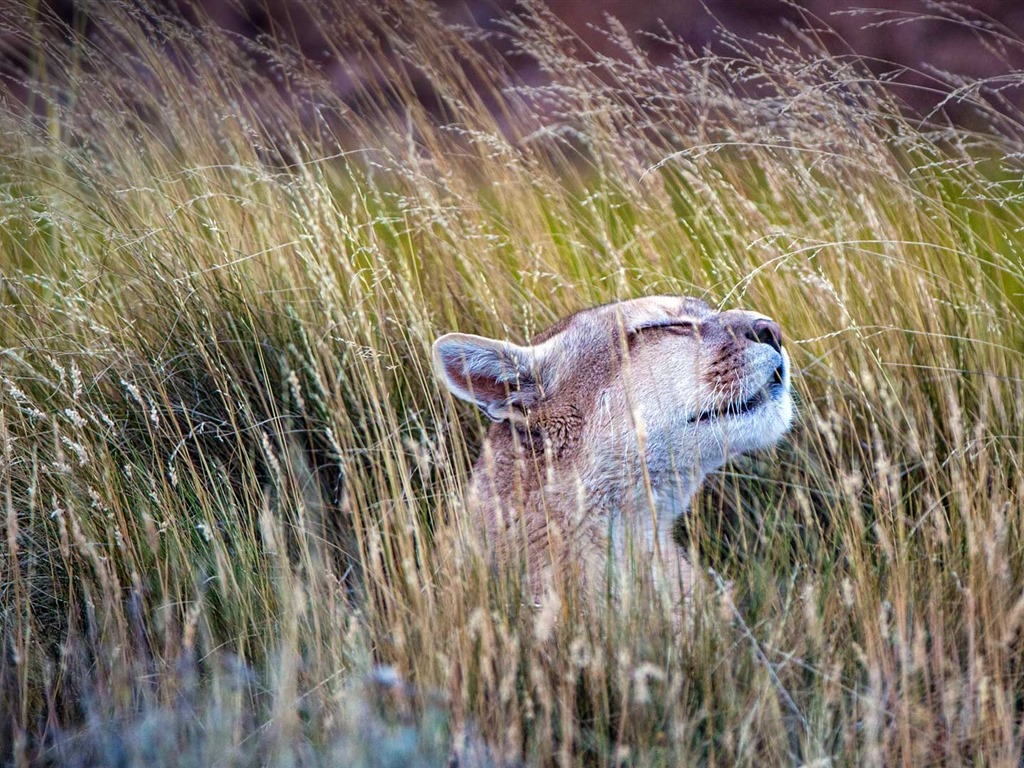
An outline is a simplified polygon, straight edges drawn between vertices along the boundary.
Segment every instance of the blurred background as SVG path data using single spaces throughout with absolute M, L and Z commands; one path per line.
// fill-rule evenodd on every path
M 979 0 L 969 3 L 898 0 L 872 4 L 867 0 L 803 0 L 798 3 L 764 0 L 549 0 L 535 5 L 549 9 L 577 39 L 576 45 L 584 58 L 628 56 L 609 36 L 610 18 L 618 21 L 640 49 L 656 63 L 667 61 L 678 50 L 668 39 L 682 40 L 697 56 L 706 50 L 721 56 L 739 52 L 737 40 L 750 41 L 769 50 L 782 44 L 820 45 L 835 55 L 854 55 L 891 82 L 893 92 L 909 112 L 928 116 L 938 109 L 960 124 L 971 123 L 971 112 L 949 96 L 962 84 L 983 82 L 984 99 L 1011 108 L 1022 100 L 1020 82 L 1009 73 L 1024 70 L 1024 3 L 1019 0 Z M 341 0 L 334 2 L 300 0 L 162 0 L 144 5 L 148 12 L 155 8 L 192 24 L 212 24 L 232 34 L 255 41 L 269 38 L 292 47 L 344 99 L 354 97 L 365 84 L 343 49 L 325 38 L 330 33 L 312 18 L 309 7 L 331 8 L 333 14 L 379 13 L 378 23 L 401 24 L 401 3 L 372 0 Z M 5 0 L 0 29 L 0 72 L 7 92 L 24 101 L 26 78 L 41 58 L 33 35 L 25 35 L 25 20 L 29 15 L 48 28 L 93 37 L 100 31 L 90 10 L 100 6 L 79 0 L 44 0 L 39 4 Z M 502 45 L 504 24 L 522 5 L 516 0 L 426 0 L 446 23 L 465 24 L 467 39 L 483 42 L 502 53 L 514 77 L 526 85 L 542 85 L 545 77 L 533 61 Z M 269 75 L 266 64 L 253 55 L 253 72 Z

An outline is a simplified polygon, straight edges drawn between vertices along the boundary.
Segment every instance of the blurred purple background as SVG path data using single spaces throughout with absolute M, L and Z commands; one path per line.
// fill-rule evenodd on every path
M 823 37 L 833 53 L 854 53 L 865 58 L 876 73 L 890 73 L 905 67 L 911 70 L 894 77 L 894 92 L 916 112 L 926 112 L 938 104 L 951 89 L 929 74 L 937 70 L 968 79 L 995 78 L 1024 70 L 1024 0 L 975 0 L 969 3 L 937 3 L 920 0 L 881 0 L 872 5 L 864 0 L 801 0 L 799 9 L 778 0 L 548 0 L 546 6 L 564 21 L 596 52 L 621 55 L 599 30 L 608 15 L 616 17 L 630 33 L 659 33 L 666 28 L 699 52 L 705 48 L 724 52 L 721 27 L 740 37 L 765 41 L 768 35 L 793 40 L 793 27 L 829 27 L 838 34 Z M 300 0 L 163 0 L 157 4 L 196 19 L 195 7 L 220 27 L 251 38 L 266 32 L 293 42 L 302 53 L 324 71 L 342 97 L 354 86 L 334 54 L 327 54 L 321 31 L 309 19 Z M 496 30 L 498 19 L 516 9 L 516 0 L 433 0 L 447 20 Z M 8 35 L 0 34 L 0 61 L 8 89 L 17 90 L 17 76 L 32 55 L 23 46 L 2 46 Z M 42 0 L 59 18 L 71 23 L 84 7 L 80 0 Z M 636 40 L 656 60 L 669 56 L 668 47 L 642 34 Z M 1004 88 L 998 98 L 1011 103 L 1024 101 L 1024 88 L 1015 85 Z M 512 58 L 511 63 L 526 82 L 537 78 L 528 61 Z M 373 0 L 330 0 L 348 8 L 373 5 Z M 954 104 L 949 110 L 954 118 L 963 117 Z M 905 15 L 907 23 L 894 23 Z

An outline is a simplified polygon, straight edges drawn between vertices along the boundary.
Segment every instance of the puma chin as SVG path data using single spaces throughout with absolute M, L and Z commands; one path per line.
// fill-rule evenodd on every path
M 793 419 L 793 403 L 791 393 L 789 356 L 784 348 L 775 349 L 765 344 L 750 347 L 741 354 L 734 371 L 725 375 L 736 382 L 726 390 L 714 382 L 700 382 L 688 396 L 680 392 L 680 399 L 693 405 L 683 413 L 682 423 L 672 423 L 677 447 L 695 440 L 698 447 L 701 469 L 706 473 L 714 470 L 730 457 L 775 444 L 789 428 Z M 646 417 L 656 421 L 649 408 L 644 408 Z

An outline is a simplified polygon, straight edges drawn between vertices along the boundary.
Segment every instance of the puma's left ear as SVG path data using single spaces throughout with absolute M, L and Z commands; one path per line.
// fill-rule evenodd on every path
M 537 347 L 526 347 L 470 334 L 451 333 L 438 338 L 433 345 L 434 367 L 454 396 L 478 405 L 491 420 L 503 421 L 516 416 L 538 403 L 545 394 L 545 387 L 551 383 L 551 363 Z

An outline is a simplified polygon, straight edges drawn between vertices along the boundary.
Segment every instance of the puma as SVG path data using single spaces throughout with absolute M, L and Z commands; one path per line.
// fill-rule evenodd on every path
M 496 560 L 525 554 L 534 596 L 542 592 L 552 572 L 573 560 L 582 562 L 584 578 L 600 579 L 609 556 L 623 559 L 631 537 L 634 552 L 660 566 L 657 571 L 677 601 L 685 601 L 692 590 L 693 569 L 672 536 L 673 523 L 686 509 L 704 478 L 733 456 L 776 443 L 791 425 L 794 413 L 789 360 L 778 323 L 758 313 L 740 310 L 717 311 L 696 298 L 653 296 L 595 307 L 565 318 L 526 345 L 454 332 L 438 338 L 432 351 L 437 372 L 453 395 L 477 406 L 493 421 L 474 469 L 467 497 L 470 514 L 479 516 Z

